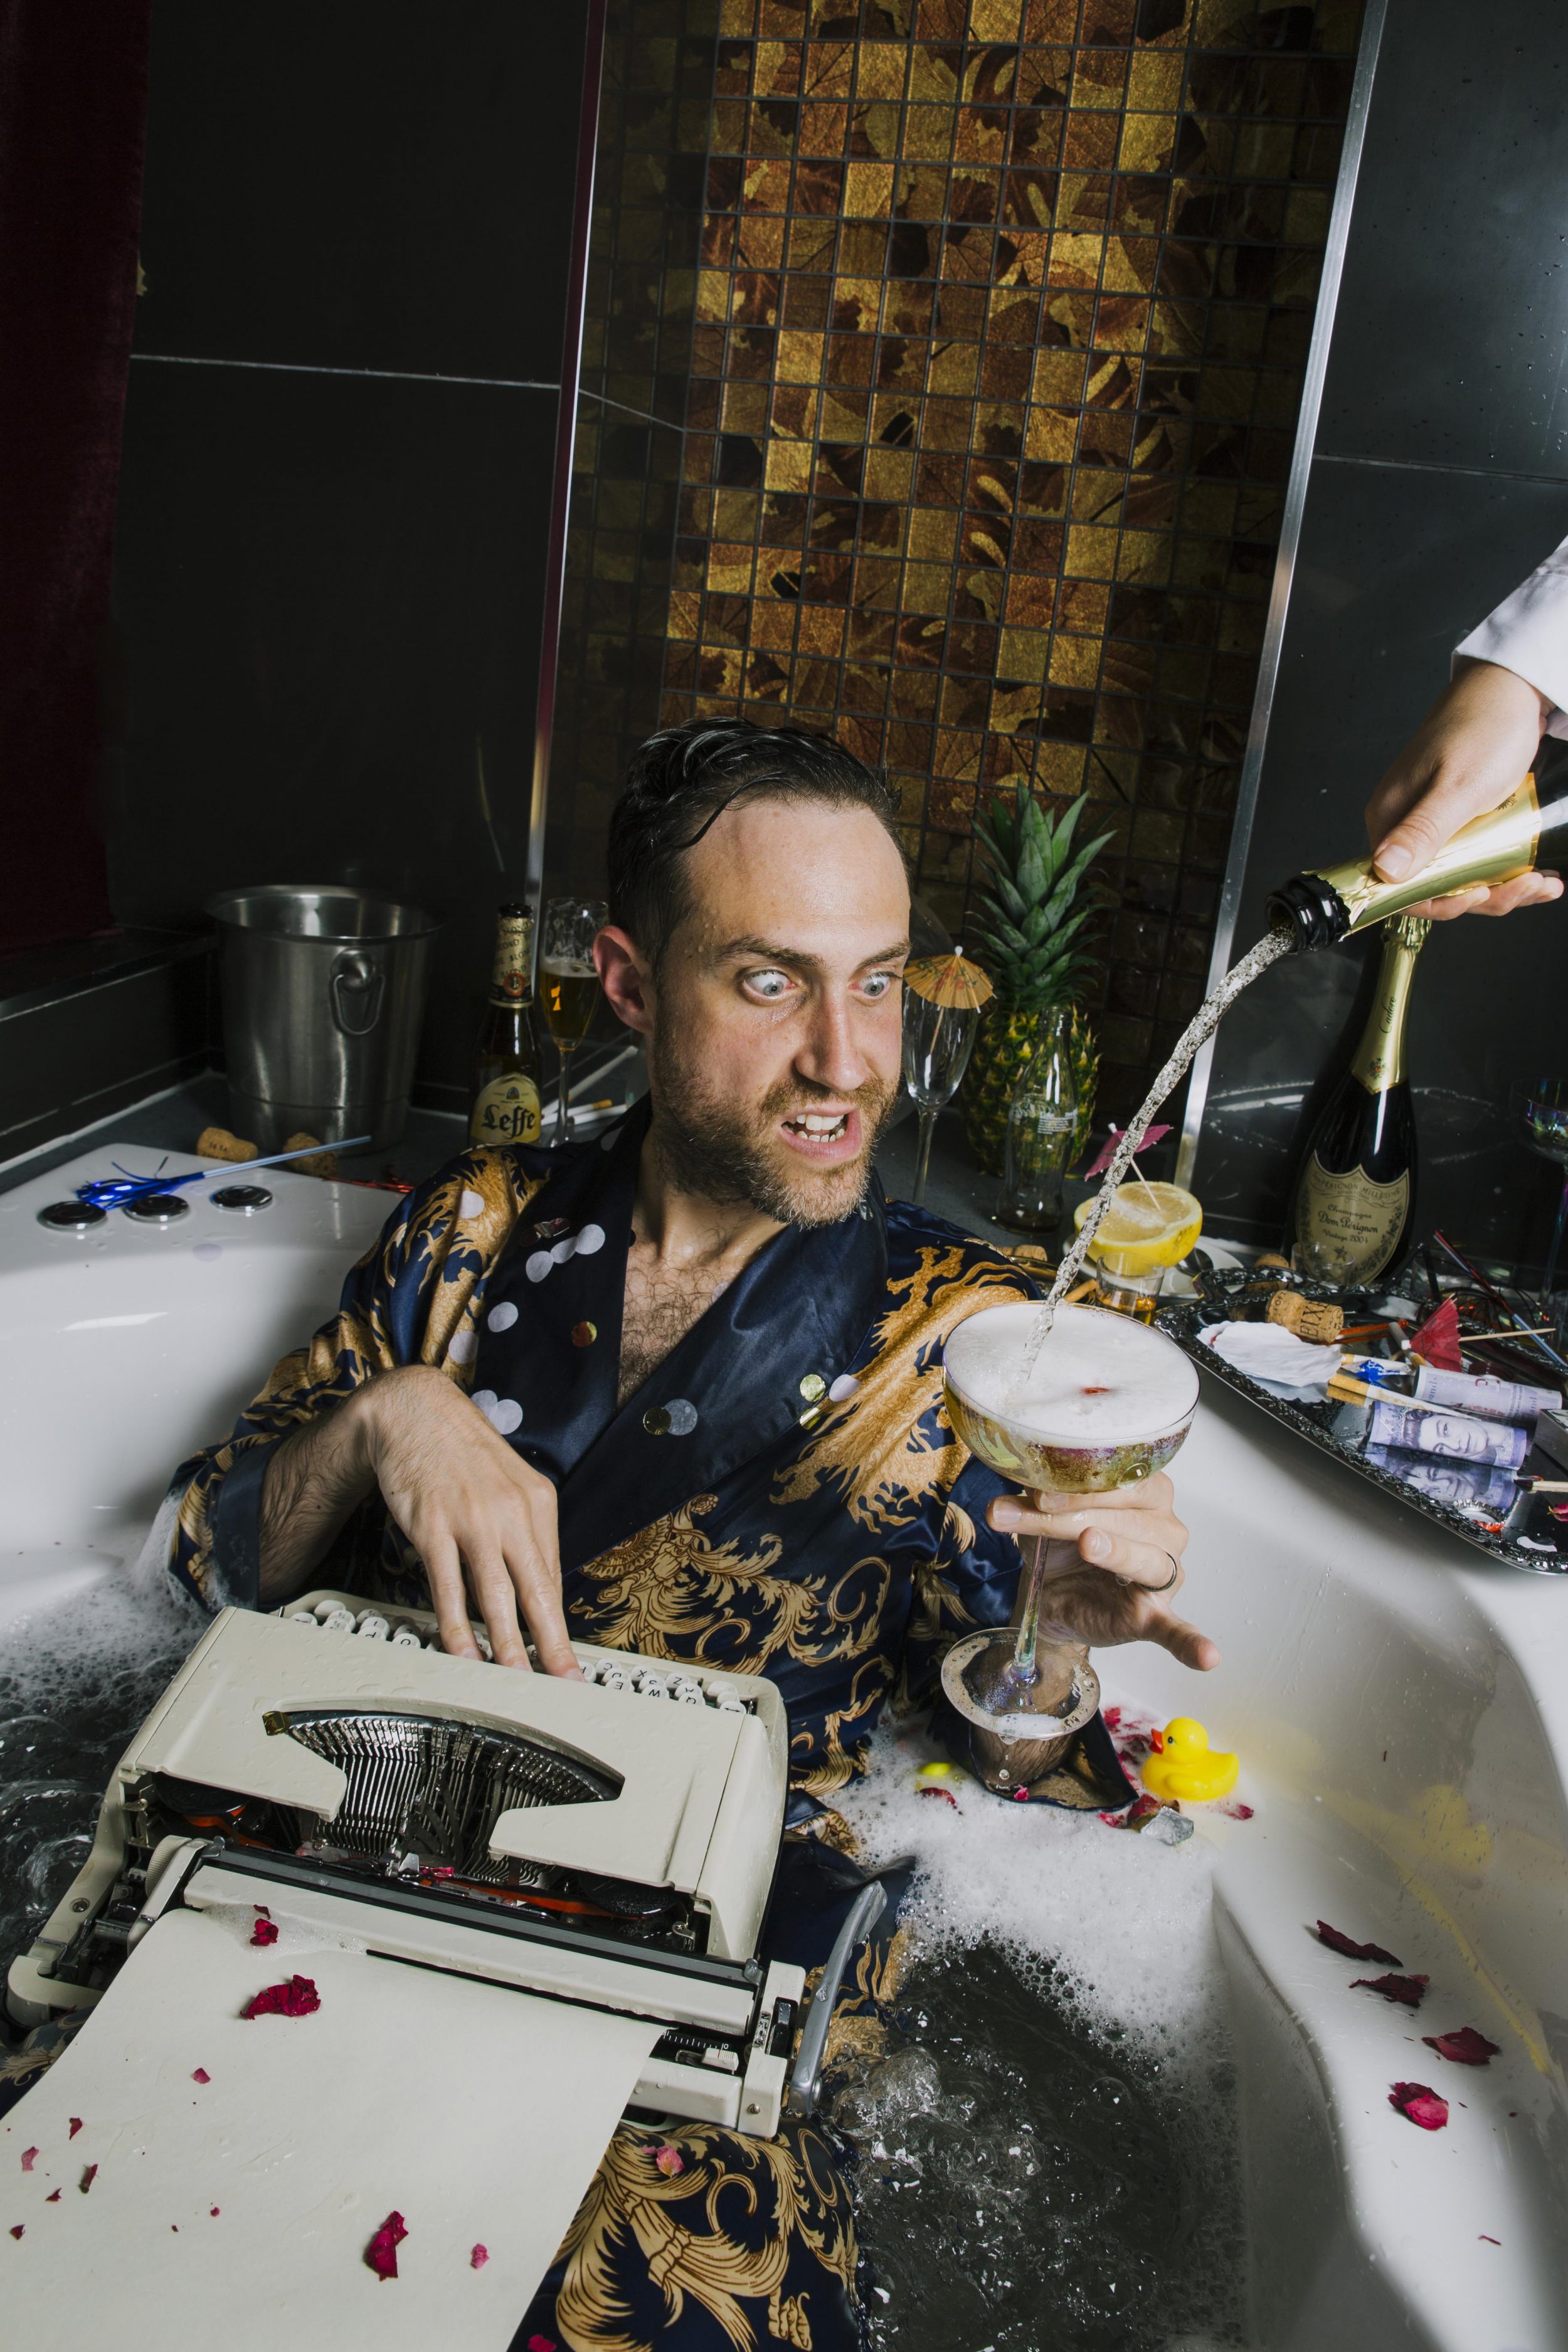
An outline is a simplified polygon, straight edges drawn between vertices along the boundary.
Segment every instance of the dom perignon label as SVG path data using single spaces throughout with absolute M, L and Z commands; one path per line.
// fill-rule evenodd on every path
M 1375 1279 L 1392 1259 L 1404 1229 L 1410 1201 L 1410 1175 L 1406 1170 L 1388 1182 L 1376 1182 L 1359 1166 L 1342 1175 L 1328 1171 L 1314 1151 L 1305 1171 L 1297 1206 L 1297 1237 L 1317 1278 L 1341 1286 L 1361 1286 Z

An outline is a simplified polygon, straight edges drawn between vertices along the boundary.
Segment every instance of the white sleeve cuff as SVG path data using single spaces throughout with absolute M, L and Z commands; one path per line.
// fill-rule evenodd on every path
M 1567 540 L 1456 646 L 1454 658 L 1468 657 L 1487 661 L 1515 672 L 1556 707 L 1547 723 L 1547 733 L 1568 737 L 1568 543 Z

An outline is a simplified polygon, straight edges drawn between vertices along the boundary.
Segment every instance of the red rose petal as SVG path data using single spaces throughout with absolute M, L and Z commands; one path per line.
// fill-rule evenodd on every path
M 1254 1816 L 1255 1809 L 1247 1803 L 1236 1801 L 1229 1801 L 1221 1803 L 1217 1810 L 1226 1817 L 1243 1821 L 1251 1820 Z
M 61 2191 L 58 2189 L 47 2196 L 44 2201 L 50 2202 L 58 2201 Z
M 1319 1940 L 1331 1949 L 1348 1958 L 1363 1961 L 1378 1961 L 1396 1969 L 1403 1966 L 1398 1957 L 1374 1943 L 1358 1943 L 1321 1918 L 1316 1922 L 1316 1931 Z
M 667 2177 L 673 2177 L 684 2170 L 684 2161 L 679 2150 L 670 2144 L 664 2144 L 656 2151 L 655 2159 L 658 2169 Z
M 314 1980 L 298 1974 L 260 1991 L 240 2013 L 247 2020 L 268 2014 L 301 2017 L 319 2011 L 321 2003 Z
M 99 2165 L 95 2163 L 86 2168 L 79 2183 L 79 2193 L 87 2194 L 90 2189 L 99 2168 Z
M 537 2334 L 529 2338 L 527 2352 L 559 2352 L 559 2348 L 554 2339 L 548 2339 Z
M 205 2068 L 199 2067 L 193 2071 L 191 2079 L 200 2084 L 207 2084 L 211 2079 L 210 2075 Z
M 209 2209 L 209 2217 L 216 2218 L 219 2216 L 221 2209 L 216 2206 Z
M 25 2225 L 18 2224 L 11 2227 L 9 2233 L 15 2240 L 20 2240 L 24 2234 Z
M 269 1917 L 262 1916 L 256 1920 L 249 1942 L 253 1947 L 265 1948 L 276 1943 L 279 1937 L 279 1927 Z
M 1501 2242 L 1490 2236 L 1487 2233 L 1479 2233 L 1479 2241 L 1500 2246 Z
M 258 1918 L 269 1920 L 271 1916 L 268 1906 L 259 1904 L 253 1904 L 253 1909 Z
M 403 2216 L 394 2210 L 373 2234 L 363 2258 L 383 2282 L 398 2278 L 396 2249 L 408 2234 Z
M 1418 2007 L 1426 1993 L 1429 1979 L 1424 1975 L 1400 1975 L 1389 1973 L 1375 1979 L 1352 1979 L 1351 1989 L 1365 1988 L 1378 1993 L 1387 2000 L 1412 2008 Z
M 74 2138 L 83 2126 L 81 2118 L 72 2116 L 68 2121 L 69 2126 L 68 2137 Z
M 943 1800 L 955 1809 L 962 1811 L 954 1795 L 944 1788 L 930 1785 L 923 1785 L 917 1790 L 917 1794 L 924 1798 L 936 1798 Z
M 25 2172 L 31 2172 L 34 2168 L 35 2160 L 39 2152 L 38 2147 L 35 2146 L 24 2150 L 21 2157 L 21 2169 Z
M 482 2268 L 489 2258 L 488 2250 L 483 2243 L 476 2243 L 471 2250 L 470 2258 L 470 2267 L 476 2270 Z
M 1445 2127 L 1448 2117 L 1448 2103 L 1429 2087 L 1419 2084 L 1401 2082 L 1392 2085 L 1389 2104 L 1414 2124 L 1426 2130 L 1431 2131 Z
M 1425 2042 L 1446 2059 L 1467 2065 L 1486 2065 L 1493 2055 L 1500 2054 L 1500 2046 L 1490 2042 L 1476 2029 L 1466 2027 L 1451 2032 L 1422 2038 Z
M 1121 1718 L 1121 1709 L 1118 1706 L 1111 1706 L 1101 1709 L 1101 1719 L 1108 1730 L 1114 1732 L 1120 1728 Z

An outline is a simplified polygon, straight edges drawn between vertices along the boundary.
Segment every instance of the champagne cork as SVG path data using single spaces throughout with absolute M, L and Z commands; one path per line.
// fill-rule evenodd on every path
M 1304 1341 L 1313 1344 L 1334 1343 L 1341 1339 L 1344 1326 L 1343 1309 L 1332 1303 L 1311 1301 L 1294 1290 L 1281 1288 L 1271 1294 L 1267 1311 L 1267 1320 L 1294 1333 Z
M 286 1139 L 285 1150 L 291 1152 L 304 1152 L 315 1146 L 311 1156 L 293 1160 L 292 1167 L 294 1171 L 322 1179 L 334 1179 L 338 1172 L 338 1161 L 336 1152 L 321 1146 L 320 1139 L 301 1130 Z
M 204 1129 L 196 1141 L 195 1150 L 198 1157 L 237 1164 L 251 1161 L 260 1155 L 258 1144 L 238 1138 L 229 1130 L 215 1125 Z

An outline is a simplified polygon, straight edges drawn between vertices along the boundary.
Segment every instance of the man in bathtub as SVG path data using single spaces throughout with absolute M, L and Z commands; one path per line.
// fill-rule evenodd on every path
M 337 1318 L 279 1367 L 228 1439 L 180 1469 L 169 1571 L 202 1604 L 273 1608 L 316 1581 L 435 1609 L 447 1650 L 476 1656 L 469 1614 L 482 1616 L 499 1667 L 574 1674 L 573 1638 L 772 1676 L 790 1708 L 793 1787 L 784 1924 L 799 1959 L 820 1959 L 859 1882 L 838 1852 L 832 1810 L 889 1696 L 931 1696 L 942 1652 L 958 1633 L 1009 1617 L 1025 1533 L 1077 1551 L 1052 1602 L 1094 1644 L 1152 1639 L 1198 1670 L 1216 1664 L 1215 1646 L 1174 1612 L 1185 1537 L 1165 1476 L 1092 1500 L 1016 1494 L 958 1444 L 942 1414 L 942 1342 L 977 1307 L 1035 1295 L 1012 1262 L 926 1212 L 883 1200 L 871 1156 L 898 1090 L 910 893 L 884 786 L 840 747 L 811 734 L 702 720 L 656 737 L 639 751 L 610 826 L 610 920 L 595 949 L 605 996 L 647 1048 L 650 1094 L 604 1139 L 565 1150 L 474 1149 L 411 1194 L 346 1284 Z M 679 2176 L 653 2173 L 636 2133 L 619 2133 L 518 2341 L 733 2347 L 725 2310 L 752 2344 L 856 2345 L 853 2230 L 845 2189 L 815 2127 L 792 2121 L 768 2147 L 706 2125 L 679 2132 Z M 1131 1794 L 1098 1719 L 1031 1797 L 1087 1809 L 1125 1804 Z M 887 1939 L 860 1971 L 859 1999 L 889 1989 Z

